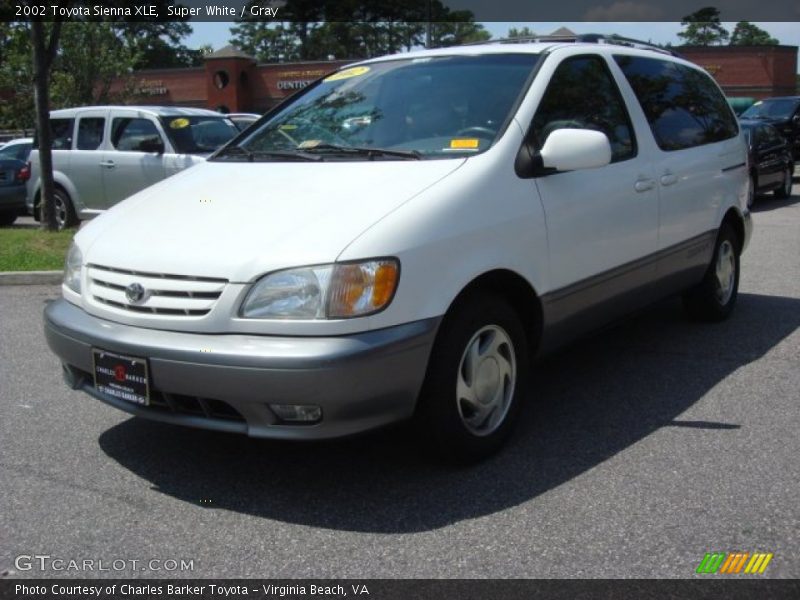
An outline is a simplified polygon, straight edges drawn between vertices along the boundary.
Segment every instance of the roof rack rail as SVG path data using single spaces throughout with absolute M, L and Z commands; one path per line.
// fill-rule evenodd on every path
M 621 36 L 614 34 L 607 34 L 585 33 L 587 34 L 563 35 L 541 35 L 527 36 L 511 38 L 502 38 L 494 39 L 484 42 L 477 42 L 467 45 L 477 44 L 496 43 L 500 44 L 550 42 L 612 44 L 650 50 L 657 52 L 674 56 L 680 56 L 677 52 L 659 46 L 649 42 Z

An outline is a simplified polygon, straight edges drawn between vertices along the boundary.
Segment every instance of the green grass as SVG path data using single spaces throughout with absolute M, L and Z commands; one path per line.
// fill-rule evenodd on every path
M 76 230 L 67 230 L 60 232 L 45 232 L 38 229 L 0 228 L 0 271 L 63 270 L 66 253 Z

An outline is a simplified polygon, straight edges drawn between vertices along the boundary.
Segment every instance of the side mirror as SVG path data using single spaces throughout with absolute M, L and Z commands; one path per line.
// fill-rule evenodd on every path
M 141 141 L 139 145 L 138 150 L 143 152 L 150 153 L 155 153 L 162 154 L 165 149 L 163 141 L 159 137 L 153 136 L 154 137 L 147 138 Z
M 543 176 L 559 172 L 602 167 L 610 163 L 612 155 L 609 141 L 606 135 L 597 131 L 585 129 L 565 128 L 553 131 L 547 138 L 544 145 L 540 151 L 536 151 L 529 142 L 522 143 L 514 164 L 516 174 L 521 178 L 530 178 Z
M 585 129 L 559 129 L 552 132 L 547 138 L 540 152 L 543 167 L 563 171 L 598 168 L 608 165 L 611 161 L 612 153 L 608 138 L 603 132 Z

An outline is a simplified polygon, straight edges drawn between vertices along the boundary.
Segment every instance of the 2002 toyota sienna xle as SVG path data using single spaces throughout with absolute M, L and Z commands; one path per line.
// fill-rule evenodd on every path
M 271 438 L 318 439 L 347 435 L 414 417 L 428 439 L 453 458 L 476 459 L 494 451 L 508 436 L 524 396 L 529 360 L 584 332 L 665 295 L 681 292 L 691 316 L 715 321 L 729 316 L 737 297 L 740 254 L 750 239 L 746 149 L 734 115 L 713 80 L 696 66 L 663 52 L 599 40 L 591 42 L 496 44 L 424 51 L 365 61 L 320 80 L 262 118 L 202 164 L 127 199 L 79 231 L 67 259 L 62 298 L 45 309 L 47 341 L 62 362 L 68 384 L 129 413 L 167 422 Z
M 55 193 L 56 219 L 59 229 L 75 225 L 77 221 L 91 218 L 131 195 L 180 171 L 199 163 L 238 133 L 238 129 L 226 116 L 206 109 L 150 106 L 94 106 L 51 111 L 50 116 Z M 27 191 L 27 206 L 29 213 L 39 219 L 40 185 L 38 151 L 35 144 L 30 156 L 31 174 Z

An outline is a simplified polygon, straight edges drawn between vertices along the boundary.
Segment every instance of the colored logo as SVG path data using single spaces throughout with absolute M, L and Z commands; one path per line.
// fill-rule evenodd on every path
M 117 365 L 114 369 L 114 376 L 117 381 L 124 382 L 126 378 L 126 371 L 125 367 L 121 365 Z
M 737 574 L 741 573 L 748 574 L 762 574 L 773 557 L 773 553 L 747 552 L 735 552 L 731 553 L 719 552 L 706 553 L 703 559 L 697 568 L 695 573 L 706 574 Z

